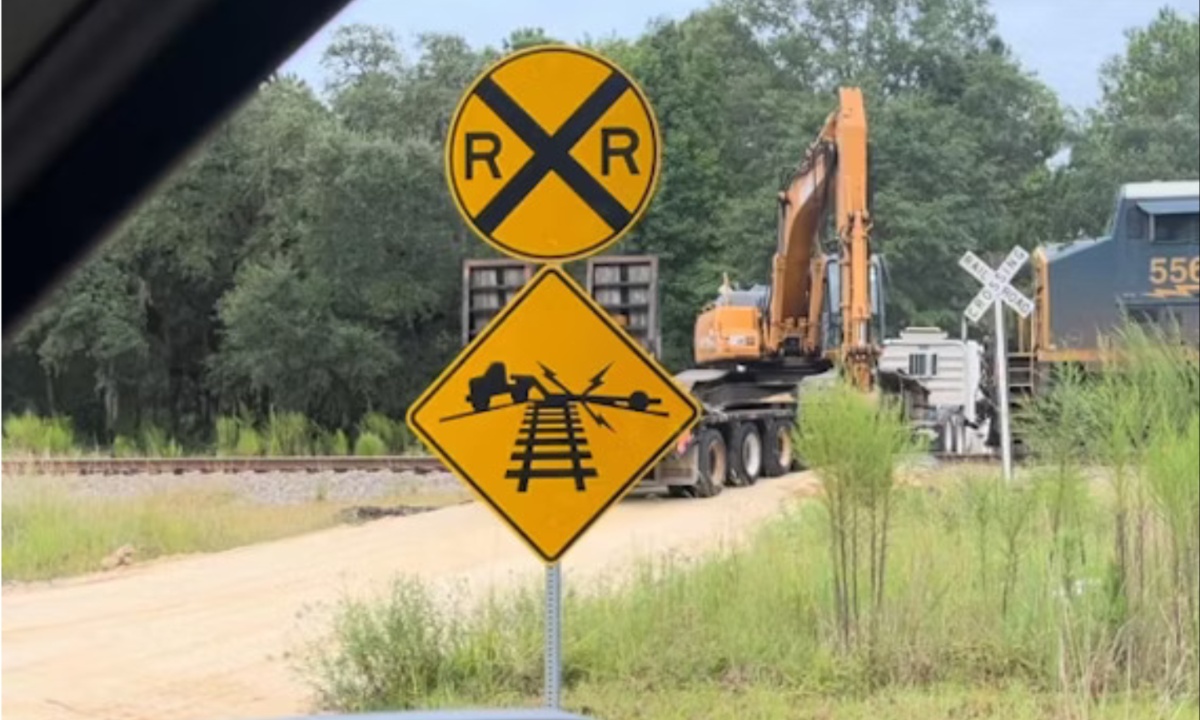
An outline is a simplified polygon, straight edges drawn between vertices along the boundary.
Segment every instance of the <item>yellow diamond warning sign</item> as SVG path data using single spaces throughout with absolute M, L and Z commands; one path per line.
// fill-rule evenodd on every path
M 660 172 L 660 139 L 657 124 L 647 99 L 631 78 L 611 61 L 590 52 L 566 46 L 542 46 L 509 55 L 485 71 L 467 90 L 455 114 L 446 143 L 446 170 L 451 193 L 461 214 L 478 235 L 504 253 L 530 261 L 565 261 L 600 252 L 623 236 L 640 218 L 651 200 Z
M 596 519 L 635 485 L 672 446 L 674 439 L 694 425 L 701 411 L 696 401 L 676 384 L 668 373 L 560 268 L 545 265 L 409 408 L 408 426 L 487 504 L 495 510 L 546 562 L 556 562 Z

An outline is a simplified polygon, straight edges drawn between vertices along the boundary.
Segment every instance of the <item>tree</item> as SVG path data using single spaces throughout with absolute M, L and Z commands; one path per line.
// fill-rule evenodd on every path
M 1128 30 L 1125 53 L 1107 60 L 1100 73 L 1101 102 L 1077 121 L 1070 163 L 1062 172 L 1059 181 L 1065 201 L 1052 217 L 1061 218 L 1050 227 L 1060 240 L 1101 232 L 1111 210 L 1112 199 L 1119 185 L 1126 182 L 1194 178 L 1200 175 L 1200 18 L 1187 19 L 1170 9 L 1162 9 L 1147 27 Z
M 322 62 L 329 80 L 320 96 L 297 78 L 277 74 L 144 204 L 4 350 L 4 410 L 70 413 L 82 433 L 104 440 L 155 422 L 185 441 L 204 441 L 218 412 L 300 410 L 327 426 L 350 427 L 368 408 L 397 416 L 459 348 L 460 265 L 464 258 L 495 255 L 458 219 L 445 186 L 441 152 L 460 95 L 485 65 L 509 52 L 557 41 L 538 29 L 516 29 L 496 48 L 473 48 L 457 35 L 423 34 L 411 58 L 402 53 L 391 30 L 359 25 L 339 28 Z M 954 263 L 964 249 L 1001 254 L 1011 247 L 1099 231 L 1115 188 L 1122 181 L 1200 175 L 1200 92 L 1197 21 L 1164 10 L 1149 26 L 1130 31 L 1126 51 L 1103 67 L 1101 104 L 1068 124 L 1053 93 L 1023 70 L 998 35 L 984 0 L 721 0 L 680 20 L 657 20 L 637 37 L 585 41 L 629 71 L 649 96 L 664 136 L 662 180 L 650 210 L 617 251 L 659 255 L 664 359 L 674 369 L 691 365 L 693 321 L 727 274 L 739 284 L 765 283 L 776 244 L 776 193 L 835 105 L 839 85 L 863 87 L 870 124 L 873 243 L 889 262 L 890 327 L 912 322 L 953 325 L 975 288 Z M 1047 161 L 1070 141 L 1070 164 L 1051 170 Z

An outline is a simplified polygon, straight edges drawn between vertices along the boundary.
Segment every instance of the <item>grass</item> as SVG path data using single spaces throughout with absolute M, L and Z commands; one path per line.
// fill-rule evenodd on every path
M 667 560 L 642 566 L 631 583 L 568 595 L 564 604 L 566 707 L 608 718 L 1079 718 L 1195 718 L 1200 710 L 1200 540 L 1200 409 L 1195 362 L 1171 340 L 1125 335 L 1113 360 L 1088 379 L 1068 374 L 1023 417 L 1038 465 L 1009 486 L 993 475 L 912 486 L 896 484 L 895 471 L 907 448 L 887 407 L 871 405 L 837 387 L 811 397 L 796 439 L 799 452 L 815 464 L 824 490 L 821 501 L 801 503 L 766 525 L 749 545 L 684 565 Z M 476 611 L 454 613 L 416 582 L 401 580 L 387 599 L 346 601 L 329 637 L 309 649 L 299 666 L 322 708 L 354 712 L 425 707 L 536 704 L 541 685 L 541 597 L 534 590 L 496 598 Z
M 176 490 L 120 499 L 85 498 L 72 494 L 67 488 L 46 478 L 5 478 L 2 521 L 4 582 L 38 580 L 99 570 L 103 559 L 124 544 L 135 547 L 137 561 L 184 553 L 211 552 L 283 538 L 330 527 L 340 522 L 339 511 L 349 504 L 325 501 L 319 488 L 313 502 L 284 505 L 251 504 L 229 491 Z M 461 498 L 451 492 L 427 495 L 398 495 L 370 501 L 379 505 L 447 505 Z
M 1103 489 L 1109 500 L 1104 510 L 1112 530 L 1108 548 L 1101 548 L 1107 567 L 1102 580 L 1106 615 L 1067 649 L 1066 662 L 1084 682 L 1106 682 L 1113 673 L 1160 678 L 1163 686 L 1197 693 L 1200 680 L 1196 666 L 1200 648 L 1200 498 L 1200 359 L 1183 340 L 1178 327 L 1150 331 L 1132 324 L 1106 340 L 1103 364 L 1085 371 L 1068 367 L 1055 375 L 1051 392 L 1018 417 L 1036 457 L 1046 466 L 1042 474 L 1057 497 L 1054 534 L 1057 551 L 1057 572 L 1064 590 L 1077 582 L 1075 560 L 1082 552 L 1075 518 L 1080 504 L 1081 464 L 1098 461 L 1106 470 Z
M 1109 516 L 1098 507 L 1081 511 L 1080 536 L 1087 557 L 1077 569 L 1081 584 L 1066 597 L 1060 592 L 1050 499 L 1033 487 L 1009 491 L 987 479 L 952 483 L 946 490 L 896 489 L 886 598 L 872 643 L 849 651 L 842 644 L 831 554 L 825 551 L 832 531 L 821 503 L 805 503 L 768 525 L 748 547 L 684 566 L 667 561 L 645 566 L 623 588 L 566 597 L 564 636 L 568 707 L 611 718 L 864 717 L 898 704 L 886 717 L 1168 717 L 1195 702 L 1177 687 L 1147 678 L 1124 687 L 1114 682 L 1095 697 L 1061 681 L 1064 656 L 1107 620 L 1101 586 L 1111 534 Z M 302 667 L 323 707 L 347 711 L 535 702 L 541 686 L 540 593 L 524 592 L 496 599 L 474 614 L 451 615 L 417 584 L 403 580 L 384 602 L 347 601 L 333 631 L 333 640 L 313 648 Z M 1028 492 L 1036 500 L 1014 553 L 1005 552 L 1006 523 L 980 524 L 977 493 L 982 482 L 1020 508 Z M 981 534 L 992 553 L 971 552 Z M 779 708 L 807 708 L 794 714 L 776 714 Z M 1140 708 L 1127 716 L 1119 708 Z

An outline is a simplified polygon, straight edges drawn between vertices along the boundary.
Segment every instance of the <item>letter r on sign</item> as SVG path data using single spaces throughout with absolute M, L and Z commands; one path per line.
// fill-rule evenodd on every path
M 639 171 L 633 155 L 639 145 L 639 139 L 637 134 L 633 129 L 626 127 L 603 127 L 601 131 L 601 155 L 602 175 L 606 176 L 610 175 L 610 162 L 612 158 L 619 157 L 623 159 L 630 175 L 638 175 Z M 617 144 L 617 139 L 621 139 L 621 144 Z
M 476 161 L 486 162 L 494 179 L 501 179 L 501 174 L 496 160 L 501 148 L 501 140 L 497 134 L 490 132 L 467 132 L 465 136 L 466 151 L 465 156 L 465 179 L 470 180 L 474 178 L 473 168 Z M 477 143 L 481 145 L 485 143 L 488 145 L 487 150 L 476 148 Z

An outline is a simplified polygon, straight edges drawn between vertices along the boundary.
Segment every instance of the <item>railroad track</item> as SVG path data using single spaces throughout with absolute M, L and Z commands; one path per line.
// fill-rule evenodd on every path
M 355 457 L 351 456 L 309 456 L 305 457 L 268 457 L 246 458 L 216 457 L 152 458 L 7 458 L 3 460 L 3 474 L 8 475 L 110 475 L 203 473 L 216 474 L 282 472 L 410 472 L 420 474 L 445 471 L 444 465 L 435 457 L 410 456 Z
M 939 463 L 958 464 L 999 465 L 1002 459 L 998 455 L 984 454 L 977 454 L 965 455 L 949 453 L 933 453 L 932 456 Z M 1014 457 L 1014 463 L 1020 463 L 1023 458 Z
M 155 458 L 10 458 L 2 460 L 3 475 L 113 475 L 201 473 L 216 474 L 282 472 L 409 472 L 419 474 L 446 471 L 439 458 L 424 456 L 392 456 L 370 457 L 334 456 L 309 456 L 302 457 L 219 458 L 215 457 Z M 510 472 L 510 477 L 525 483 L 535 478 L 558 477 L 583 482 L 594 472 L 587 468 L 580 468 L 577 463 L 590 457 L 586 450 L 586 439 L 572 437 L 569 441 L 564 438 L 537 438 L 537 442 L 528 442 L 513 453 L 513 460 L 520 464 Z M 999 458 L 991 455 L 960 455 L 937 453 L 932 456 L 939 462 L 959 464 L 999 464 Z M 549 471 L 533 469 L 531 461 L 572 460 L 570 468 Z M 552 443 L 569 445 L 565 453 L 537 452 L 534 446 Z M 543 436 L 551 428 L 541 428 Z

